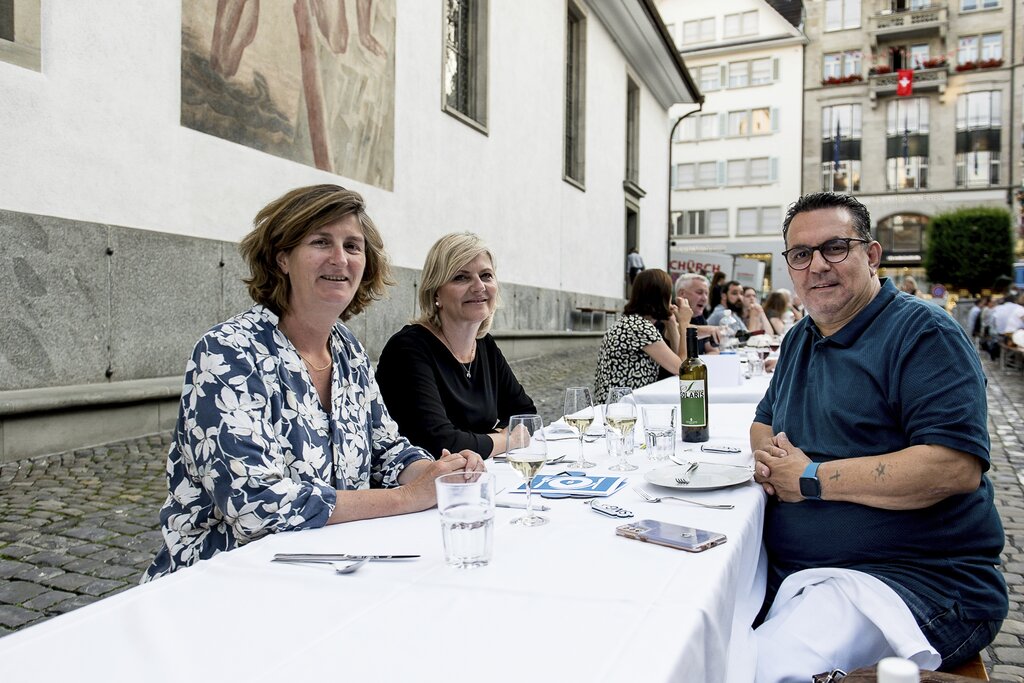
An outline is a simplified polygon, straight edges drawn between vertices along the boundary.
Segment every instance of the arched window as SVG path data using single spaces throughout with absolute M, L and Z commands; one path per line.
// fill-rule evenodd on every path
M 926 228 L 929 222 L 929 217 L 918 214 L 894 214 L 879 221 L 876 230 L 876 239 L 881 243 L 884 254 L 899 253 L 922 253 L 924 249 Z

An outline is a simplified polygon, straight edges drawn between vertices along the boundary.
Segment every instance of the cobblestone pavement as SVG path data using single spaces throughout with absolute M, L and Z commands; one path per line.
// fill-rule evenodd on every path
M 158 527 L 158 511 L 166 492 L 163 468 L 170 435 L 164 433 L 0 466 L 0 636 L 134 586 L 161 543 Z M 987 359 L 983 362 L 988 376 L 989 421 L 992 440 L 992 468 L 989 473 L 995 487 L 997 504 L 1007 533 L 1002 568 L 1010 590 L 1011 610 L 995 642 L 982 654 L 993 681 L 1024 683 L 1024 445 L 1024 376 L 1002 372 Z M 515 362 L 513 367 L 547 422 L 560 416 L 563 387 L 591 383 L 596 353 L 569 352 Z

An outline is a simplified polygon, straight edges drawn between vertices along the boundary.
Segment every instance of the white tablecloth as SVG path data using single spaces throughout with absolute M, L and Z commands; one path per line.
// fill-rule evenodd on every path
M 726 533 L 729 542 L 698 555 L 616 537 L 613 528 L 624 522 L 595 513 L 581 500 L 536 500 L 550 506 L 548 526 L 526 529 L 508 524 L 522 510 L 497 509 L 493 562 L 486 568 L 459 571 L 444 565 L 437 511 L 336 525 L 321 529 L 275 535 L 0 639 L 0 670 L 8 681 L 265 681 L 285 679 L 471 681 L 575 680 L 594 681 L 702 681 L 741 680 L 729 666 L 746 671 L 754 655 L 744 637 L 763 596 L 763 569 L 759 567 L 764 500 L 760 487 L 750 483 L 722 490 L 686 493 L 701 500 L 735 504 L 734 511 L 709 510 L 681 503 L 647 504 L 629 487 L 609 500 L 636 513 L 634 520 L 652 518 Z M 270 558 L 279 552 L 417 553 L 422 559 L 400 563 L 372 563 L 348 577 L 335 575 L 328 568 L 271 564 Z M 755 406 L 732 404 L 711 407 L 713 443 L 743 444 Z M 523 499 L 508 492 L 520 481 L 507 465 L 490 463 L 505 491 L 498 499 Z M 602 474 L 609 463 L 603 440 L 586 446 Z M 574 441 L 553 442 L 553 453 L 576 452 Z M 652 466 L 638 450 L 640 473 Z M 635 472 L 632 483 L 653 489 Z M 728 461 L 750 462 L 747 452 Z
M 738 403 L 742 404 L 759 402 L 767 391 L 771 378 L 771 374 L 740 381 L 739 386 L 715 387 L 708 387 L 708 399 L 710 404 L 733 403 Z M 677 403 L 679 399 L 678 378 L 670 377 L 633 391 L 636 402 L 642 404 Z

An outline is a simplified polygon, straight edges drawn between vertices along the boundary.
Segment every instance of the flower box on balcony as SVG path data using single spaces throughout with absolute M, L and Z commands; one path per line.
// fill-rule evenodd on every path
M 989 59 L 981 60 L 978 63 L 978 67 L 983 69 L 988 68 L 993 68 L 1001 66 L 1004 62 L 1004 60 L 1000 58 L 993 59 Z
M 891 73 L 892 69 L 887 65 L 877 65 L 869 68 L 869 75 L 879 75 Z
M 956 65 L 955 70 L 957 73 L 971 70 L 975 70 L 978 68 L 978 64 L 973 61 L 967 61 Z
M 840 77 L 830 77 L 822 80 L 821 84 L 825 86 L 834 85 L 854 83 L 863 81 L 863 77 L 859 74 L 851 74 L 851 75 Z
M 919 68 L 927 69 L 943 67 L 947 65 L 947 61 L 945 57 L 932 57 L 934 58 L 929 58 L 922 61 Z

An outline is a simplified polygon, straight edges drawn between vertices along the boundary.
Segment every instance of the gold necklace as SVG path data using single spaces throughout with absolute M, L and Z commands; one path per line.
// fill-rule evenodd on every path
M 448 339 L 442 327 L 439 326 L 438 328 L 447 346 L 453 357 L 465 370 L 466 379 L 471 379 L 471 367 L 475 357 L 476 345 L 474 344 L 470 361 L 468 363 L 464 363 L 458 358 L 452 345 Z
M 318 372 L 325 370 L 331 366 L 333 362 L 333 359 L 330 359 L 327 364 L 321 367 L 317 367 L 308 359 L 300 353 L 297 352 L 300 357 L 308 366 L 312 370 Z

